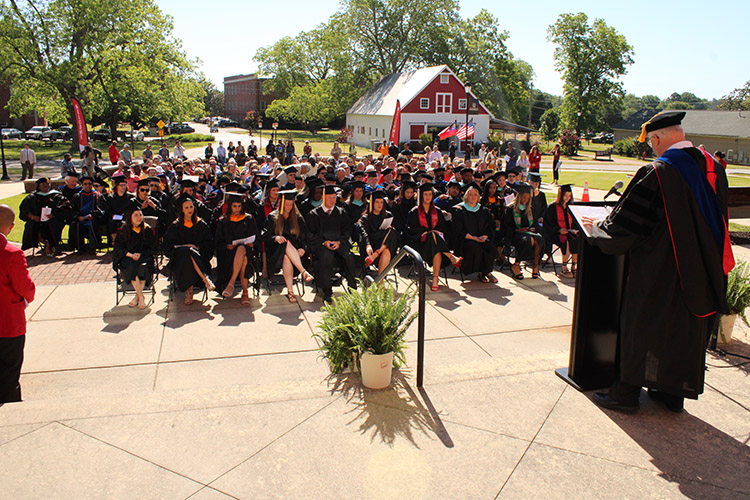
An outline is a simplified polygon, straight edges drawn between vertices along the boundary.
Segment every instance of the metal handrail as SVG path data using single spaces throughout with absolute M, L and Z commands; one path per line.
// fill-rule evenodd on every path
M 400 262 L 405 257 L 410 255 L 418 272 L 418 330 L 417 363 L 417 387 L 423 387 L 424 357 L 425 325 L 425 281 L 426 277 L 425 273 L 424 262 L 421 256 L 417 251 L 410 247 L 405 245 L 384 269 L 374 279 L 370 276 L 365 276 L 365 282 L 369 285 L 382 282 L 385 278 Z

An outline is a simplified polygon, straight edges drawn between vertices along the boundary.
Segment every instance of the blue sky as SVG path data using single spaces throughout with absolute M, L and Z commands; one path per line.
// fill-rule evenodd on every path
M 638 95 L 653 94 L 663 98 L 672 93 L 689 91 L 703 98 L 719 98 L 750 80 L 750 30 L 746 27 L 750 13 L 750 0 L 732 0 L 665 2 L 635 0 L 612 2 L 607 0 L 585 1 L 536 0 L 532 1 L 494 2 L 475 0 L 460 0 L 462 17 L 471 17 L 484 7 L 499 18 L 500 26 L 509 33 L 507 44 L 514 56 L 526 60 L 535 70 L 535 87 L 551 93 L 562 94 L 560 75 L 554 70 L 553 45 L 546 41 L 546 29 L 561 13 L 584 12 L 591 18 L 601 18 L 625 36 L 634 49 L 634 63 L 622 79 L 627 92 Z M 183 47 L 189 56 L 201 58 L 203 72 L 223 90 L 222 80 L 225 76 L 254 72 L 258 67 L 252 59 L 258 47 L 269 45 L 284 36 L 292 36 L 327 20 L 339 7 L 339 0 L 286 0 L 282 2 L 217 0 L 209 2 L 190 0 L 156 0 L 157 4 L 175 19 L 175 35 L 183 40 Z

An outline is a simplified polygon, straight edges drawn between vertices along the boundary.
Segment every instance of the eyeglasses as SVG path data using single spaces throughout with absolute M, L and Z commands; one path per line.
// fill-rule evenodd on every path
M 138 191 L 141 192 L 149 192 L 149 189 L 147 188 L 139 188 Z

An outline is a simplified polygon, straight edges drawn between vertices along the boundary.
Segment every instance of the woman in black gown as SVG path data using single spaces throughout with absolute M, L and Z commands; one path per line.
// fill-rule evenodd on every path
M 112 178 L 113 186 L 113 191 L 111 195 L 99 201 L 105 205 L 101 209 L 107 221 L 107 229 L 112 241 L 114 241 L 115 234 L 122 225 L 125 213 L 134 207 L 134 194 L 127 192 L 127 181 L 124 176 L 120 175 Z
M 456 253 L 464 258 L 462 265 L 462 271 L 467 275 L 477 271 L 479 281 L 486 283 L 496 283 L 497 279 L 491 274 L 497 253 L 497 247 L 494 241 L 495 223 L 493 216 L 490 211 L 479 203 L 480 197 L 478 189 L 475 185 L 471 185 L 465 190 L 464 201 L 455 206 L 453 212 L 452 231 L 455 243 Z
M 312 281 L 313 277 L 303 266 L 301 259 L 306 253 L 307 249 L 304 243 L 306 239 L 306 227 L 304 219 L 297 209 L 295 202 L 297 190 L 286 190 L 279 193 L 279 204 L 280 208 L 269 213 L 262 236 L 268 269 L 270 275 L 277 273 L 281 268 L 287 290 L 287 297 L 290 302 L 295 303 L 297 299 L 293 291 L 293 278 L 296 272 L 301 273 L 306 282 Z
M 544 215 L 544 224 L 545 236 L 561 249 L 563 256 L 562 275 L 567 278 L 571 278 L 575 275 L 577 263 L 578 232 L 575 228 L 572 215 L 569 208 L 569 204 L 573 199 L 573 194 L 570 184 L 559 187 L 556 201 L 550 204 Z M 568 262 L 571 262 L 571 270 L 568 269 Z
M 511 267 L 513 278 L 519 280 L 523 279 L 520 263 L 524 261 L 533 260 L 532 278 L 539 278 L 539 262 L 545 246 L 544 238 L 538 233 L 531 206 L 531 188 L 526 184 L 519 184 L 516 188 L 519 192 L 510 208 L 506 211 L 502 225 L 505 236 L 505 243 L 516 248 L 516 261 Z
M 394 226 L 398 231 L 403 233 L 405 231 L 408 214 L 416 205 L 416 192 L 417 184 L 409 180 L 402 181 L 402 183 L 399 195 L 392 204 L 391 209 L 394 216 Z
M 229 298 L 234 295 L 235 282 L 239 276 L 242 289 L 241 302 L 243 306 L 250 306 L 250 301 L 248 287 L 248 278 L 246 274 L 248 261 L 253 254 L 253 249 L 259 237 L 259 232 L 253 217 L 245 212 L 243 202 L 242 194 L 227 193 L 225 202 L 226 212 L 217 222 L 215 239 L 217 263 L 217 287 L 222 290 L 222 297 Z M 252 242 L 246 240 L 255 238 Z M 237 240 L 245 240 L 241 242 Z
M 367 206 L 368 212 L 361 217 L 356 225 L 360 238 L 360 253 L 363 258 L 367 268 L 377 261 L 377 270 L 382 270 L 389 264 L 399 245 L 400 236 L 393 226 L 394 217 L 392 213 L 386 209 L 385 199 L 386 193 L 383 189 L 369 192 L 369 200 Z
M 433 277 L 432 291 L 438 291 L 439 272 L 442 264 L 442 256 L 447 257 L 454 266 L 460 267 L 462 258 L 458 258 L 451 252 L 446 239 L 447 226 L 441 210 L 437 209 L 433 204 L 434 192 L 432 183 L 427 182 L 419 185 L 419 204 L 409 212 L 406 223 L 406 237 L 409 245 L 419 251 L 426 263 L 431 261 Z
M 213 238 L 209 227 L 205 221 L 197 217 L 195 204 L 193 198 L 183 194 L 178 201 L 180 209 L 179 216 L 170 226 L 164 238 L 164 247 L 169 260 L 168 266 L 172 273 L 178 289 L 186 292 L 185 305 L 193 304 L 193 286 L 203 283 L 210 292 L 216 288 L 209 278 L 211 268 L 210 261 L 213 254 Z
M 136 293 L 136 297 L 129 303 L 129 307 L 147 308 L 143 288 L 151 284 L 155 270 L 154 261 L 154 256 L 157 246 L 157 239 L 153 228 L 143 222 L 143 215 L 140 209 L 136 208 L 126 213 L 124 226 L 117 231 L 114 241 L 113 257 L 113 268 L 119 272 L 122 281 L 131 283 Z

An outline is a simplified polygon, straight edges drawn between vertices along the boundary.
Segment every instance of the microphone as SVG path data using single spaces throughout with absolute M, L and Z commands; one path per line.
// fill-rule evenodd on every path
M 617 180 L 613 186 L 604 197 L 605 201 L 610 195 L 615 194 L 619 196 L 621 196 L 621 194 L 618 190 L 622 188 L 624 185 L 623 181 L 619 180 Z

